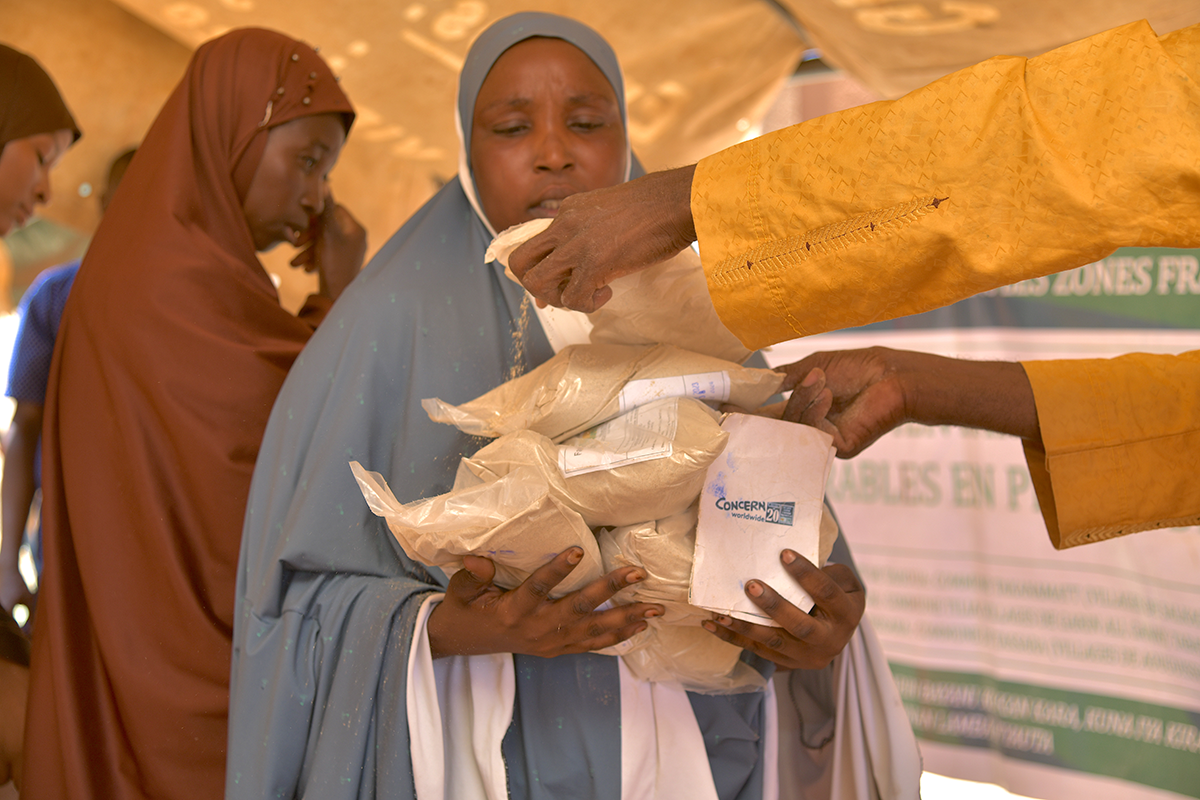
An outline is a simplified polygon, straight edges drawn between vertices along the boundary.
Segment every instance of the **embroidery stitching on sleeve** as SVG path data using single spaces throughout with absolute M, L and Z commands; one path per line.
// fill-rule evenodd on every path
M 786 270 L 814 256 L 822 255 L 891 233 L 938 209 L 951 198 L 933 195 L 883 209 L 868 212 L 845 220 L 820 227 L 786 239 L 768 242 L 749 251 L 731 256 L 717 265 L 710 278 L 715 284 L 728 286 L 760 274 L 771 274 Z

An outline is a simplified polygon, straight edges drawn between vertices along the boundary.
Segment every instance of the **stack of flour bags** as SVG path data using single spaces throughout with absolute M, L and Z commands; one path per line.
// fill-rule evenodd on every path
M 740 586 L 751 576 L 779 583 L 773 574 L 735 574 L 739 559 L 744 570 L 778 569 L 779 536 L 757 544 L 744 528 L 763 516 L 764 503 L 727 497 L 730 480 L 753 480 L 754 472 L 770 472 L 768 483 L 789 480 L 786 465 L 744 469 L 739 454 L 752 458 L 762 432 L 756 428 L 745 446 L 729 449 L 731 433 L 722 427 L 721 403 L 755 410 L 780 390 L 782 374 L 739 365 L 747 352 L 717 320 L 693 252 L 636 277 L 639 287 L 615 285 L 615 299 L 584 323 L 590 343 L 565 346 L 549 361 L 477 398 L 455 405 L 433 397 L 422 402 L 432 420 L 493 441 L 460 463 L 454 486 L 448 494 L 400 505 L 382 478 L 355 463 L 351 466 L 367 500 L 411 558 L 451 573 L 461 568 L 463 554 L 486 556 L 496 564 L 498 586 L 514 588 L 552 557 L 573 545 L 583 548 L 584 559 L 555 591 L 556 597 L 577 590 L 610 570 L 629 565 L 641 567 L 648 577 L 618 594 L 614 603 L 660 602 L 667 610 L 644 631 L 611 650 L 642 680 L 678 682 L 689 690 L 714 693 L 754 690 L 766 682 L 741 656 L 741 650 L 704 631 L 698 624 L 715 610 L 770 625 L 744 597 Z M 776 501 L 771 528 L 811 539 L 811 547 L 794 540 L 798 550 L 816 560 L 827 553 L 837 530 L 826 517 L 823 549 L 816 544 L 822 516 L 820 498 L 832 450 L 817 437 L 820 464 L 805 468 L 816 480 L 816 510 L 806 532 L 795 529 L 796 508 Z M 699 296 L 689 320 L 662 308 L 662 294 L 673 292 Z M 707 552 L 706 580 L 694 587 L 693 568 Z M 714 587 L 719 591 L 698 607 L 689 593 Z M 747 554 L 763 544 L 771 558 L 750 563 Z M 715 547 L 697 549 L 697 522 Z M 764 418 L 764 423 L 795 430 L 802 427 Z

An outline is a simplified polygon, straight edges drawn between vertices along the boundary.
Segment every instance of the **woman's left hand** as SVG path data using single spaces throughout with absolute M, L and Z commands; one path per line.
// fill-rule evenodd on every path
M 805 613 L 782 597 L 762 581 L 749 580 L 744 588 L 750 600 L 783 627 L 763 626 L 724 616 L 702 623 L 704 628 L 720 638 L 774 662 L 782 669 L 820 669 L 827 665 L 849 642 L 865 610 L 865 591 L 851 569 L 841 564 L 830 564 L 821 570 L 792 550 L 784 550 L 780 556 L 785 569 L 815 601 L 812 613 Z
M 352 214 L 329 194 L 325 197 L 322 213 L 313 217 L 309 228 L 295 244 L 301 250 L 291 261 L 292 266 L 301 267 L 307 272 L 317 272 L 320 280 L 320 294 L 336 300 L 363 267 L 367 246 L 367 235 L 365 229 Z

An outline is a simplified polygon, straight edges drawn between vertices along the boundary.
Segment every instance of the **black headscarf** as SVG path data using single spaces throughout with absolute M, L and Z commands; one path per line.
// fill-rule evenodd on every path
M 36 60 L 26 54 L 0 43 L 0 151 L 10 141 L 34 135 L 66 129 L 73 132 L 73 142 L 80 137 L 81 132 L 52 79 Z

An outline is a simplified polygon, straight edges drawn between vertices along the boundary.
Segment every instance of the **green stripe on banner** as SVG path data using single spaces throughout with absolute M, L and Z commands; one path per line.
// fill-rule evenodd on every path
M 1053 308 L 1091 311 L 1168 328 L 1200 328 L 1200 251 L 1157 248 L 1122 248 L 1107 258 L 1075 269 L 1042 278 L 1025 281 L 988 292 L 985 296 L 1021 298 Z
M 993 749 L 1010 757 L 1092 774 L 1118 778 L 1200 799 L 1200 714 L 1156 704 L 997 680 L 981 674 L 929 670 L 893 662 L 889 663 L 916 735 L 921 739 L 955 745 Z
M 1067 271 L 1004 286 L 933 311 L 872 324 L 851 330 L 861 332 L 920 329 L 1013 327 L 1079 329 L 1137 328 L 1200 329 L 1200 249 L 1121 248 L 1105 259 Z

